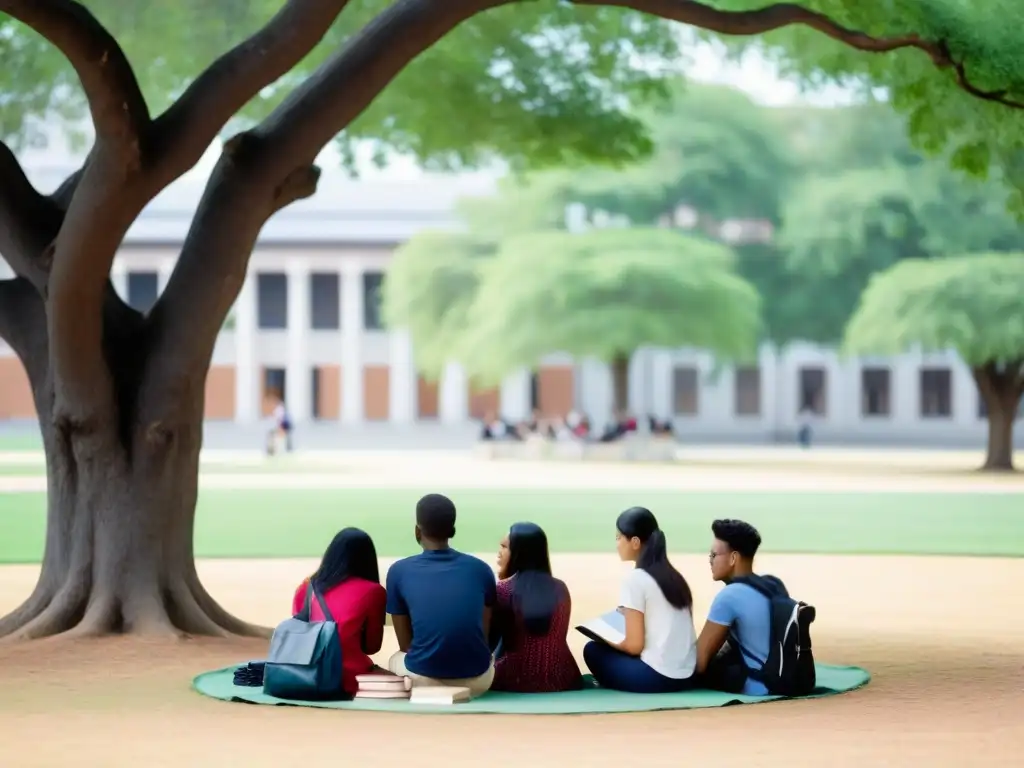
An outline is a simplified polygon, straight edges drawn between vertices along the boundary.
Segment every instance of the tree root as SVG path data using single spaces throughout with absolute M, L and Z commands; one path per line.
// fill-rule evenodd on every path
M 247 637 L 269 639 L 273 632 L 271 628 L 250 624 L 235 617 L 222 608 L 207 592 L 199 580 L 197 575 L 193 573 L 187 579 L 191 592 L 201 611 L 220 627 L 232 635 Z
M 0 637 L 14 641 L 34 640 L 55 636 L 77 639 L 117 635 L 184 639 L 195 636 L 226 638 L 232 636 L 268 638 L 272 630 L 244 622 L 224 610 L 205 590 L 195 574 L 183 579 L 178 579 L 166 590 L 135 588 L 123 595 L 115 588 L 89 591 L 85 583 L 66 582 L 55 594 L 40 584 L 32 595 L 14 612 L 0 620 Z
M 52 592 L 40 581 L 31 595 L 16 609 L 6 616 L 0 619 L 0 638 L 5 638 L 12 635 L 35 619 L 48 607 L 53 597 Z

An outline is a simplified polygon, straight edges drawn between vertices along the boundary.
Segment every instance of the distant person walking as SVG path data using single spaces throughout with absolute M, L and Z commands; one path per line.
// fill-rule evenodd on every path
M 813 432 L 813 423 L 815 415 L 814 411 L 809 404 L 805 404 L 798 414 L 798 441 L 801 446 L 806 449 L 811 447 Z
M 277 396 L 275 406 L 272 412 L 273 424 L 267 439 L 267 455 L 274 455 L 277 451 L 279 442 L 283 440 L 286 452 L 291 452 L 293 448 L 292 434 L 293 426 L 284 401 L 281 396 Z

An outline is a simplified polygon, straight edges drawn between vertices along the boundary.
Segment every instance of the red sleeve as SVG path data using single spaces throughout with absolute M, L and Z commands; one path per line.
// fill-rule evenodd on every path
M 309 582 L 305 579 L 299 586 L 294 594 L 292 608 L 292 616 L 295 617 L 301 612 L 304 607 L 307 587 Z
M 367 618 L 365 626 L 364 651 L 369 654 L 377 653 L 382 646 L 385 620 L 386 596 L 386 591 L 384 587 L 378 584 L 373 584 L 365 599 L 365 607 Z

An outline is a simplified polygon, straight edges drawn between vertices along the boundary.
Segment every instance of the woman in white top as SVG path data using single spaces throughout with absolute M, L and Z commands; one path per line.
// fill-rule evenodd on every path
M 695 686 L 696 639 L 692 614 L 692 594 L 687 582 L 668 560 L 665 537 L 652 513 L 645 508 L 633 507 L 623 512 L 616 521 L 617 550 L 622 560 L 635 562 L 635 567 L 623 581 L 618 609 L 625 617 L 625 640 L 614 645 L 597 641 L 589 642 L 584 649 L 584 662 L 602 687 L 637 693 L 661 693 L 685 690 Z

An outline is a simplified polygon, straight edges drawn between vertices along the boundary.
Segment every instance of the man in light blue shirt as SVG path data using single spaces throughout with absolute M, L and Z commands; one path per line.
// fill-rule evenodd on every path
M 730 583 L 735 579 L 752 575 L 755 555 L 761 543 L 761 537 L 753 526 L 743 520 L 715 520 L 711 527 L 714 537 L 709 557 L 713 580 L 726 583 L 712 603 L 707 620 L 697 642 L 697 672 L 704 675 L 727 640 L 740 657 L 748 669 L 760 670 L 768 656 L 771 639 L 771 612 L 769 599 L 755 588 L 743 583 Z M 764 684 L 747 676 L 740 693 L 756 696 L 768 695 L 768 691 Z

